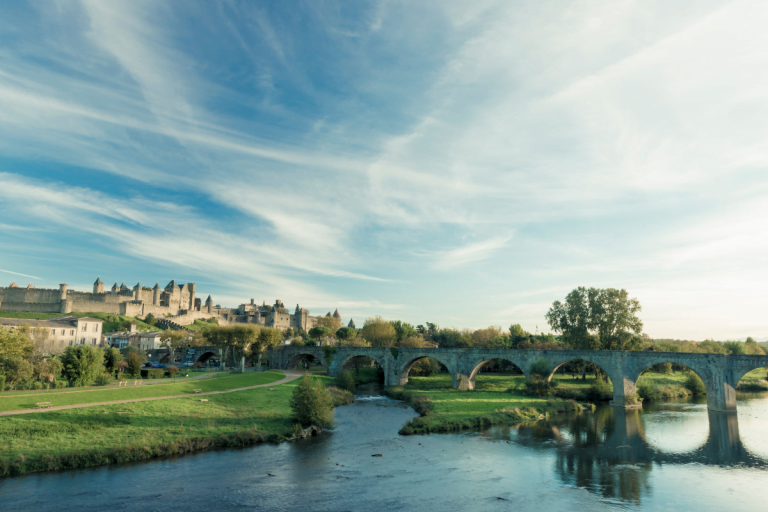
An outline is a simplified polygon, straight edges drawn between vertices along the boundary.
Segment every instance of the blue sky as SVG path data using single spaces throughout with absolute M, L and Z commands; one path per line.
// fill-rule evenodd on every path
M 646 332 L 654 337 L 700 338 L 768 337 L 768 175 L 768 4 L 759 1 L 453 2 L 168 2 L 88 0 L 4 4 L 0 12 L 0 279 L 49 288 L 65 282 L 76 289 L 89 289 L 98 275 L 107 283 L 198 282 L 198 290 L 224 305 L 279 298 L 321 314 L 338 307 L 344 319 L 372 316 L 470 328 L 519 322 L 528 330 L 546 330 L 544 315 L 550 304 L 578 285 L 625 288 L 641 301 Z

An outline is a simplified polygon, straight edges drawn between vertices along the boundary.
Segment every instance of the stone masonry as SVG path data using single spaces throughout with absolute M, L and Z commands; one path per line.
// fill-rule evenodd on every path
M 434 358 L 446 367 L 451 376 L 453 389 L 474 390 L 476 375 L 485 364 L 494 359 L 505 359 L 517 366 L 528 379 L 531 364 L 541 358 L 547 360 L 555 371 L 562 365 L 573 360 L 582 360 L 595 364 L 607 374 L 613 383 L 614 393 L 611 405 L 625 407 L 625 397 L 636 394 L 636 383 L 642 372 L 653 365 L 668 362 L 685 365 L 696 373 L 706 385 L 708 408 L 713 411 L 732 412 L 736 410 L 736 385 L 745 374 L 754 369 L 768 366 L 768 356 L 759 356 L 653 352 L 565 350 L 561 351 L 521 350 L 454 349 L 438 348 L 425 349 L 415 348 L 378 348 L 338 347 L 329 361 L 320 347 L 297 347 L 285 346 L 273 349 L 267 354 L 271 369 L 293 369 L 301 359 L 309 355 L 321 361 L 329 375 L 337 376 L 344 366 L 355 357 L 363 356 L 372 358 L 384 372 L 385 385 L 390 386 L 407 384 L 409 371 L 418 360 L 428 357 Z

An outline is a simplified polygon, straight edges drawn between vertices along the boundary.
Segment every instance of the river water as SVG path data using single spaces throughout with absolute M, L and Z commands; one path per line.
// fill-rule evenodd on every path
M 0 511 L 122 510 L 200 510 L 358 510 L 379 511 L 402 510 L 602 510 L 627 509 L 680 510 L 761 510 L 768 500 L 768 397 L 741 395 L 736 416 L 708 413 L 705 401 L 697 400 L 647 404 L 642 411 L 625 411 L 605 406 L 592 413 L 560 417 L 552 420 L 469 433 L 402 437 L 396 431 L 416 414 L 401 403 L 374 394 L 357 396 L 357 403 L 336 409 L 338 427 L 335 432 L 296 442 L 206 453 L 176 459 L 13 478 L 0 481 Z

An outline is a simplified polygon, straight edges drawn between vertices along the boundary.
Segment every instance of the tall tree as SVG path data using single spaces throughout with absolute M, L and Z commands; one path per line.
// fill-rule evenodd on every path
M 361 333 L 364 339 L 370 342 L 373 347 L 381 347 L 392 346 L 396 338 L 396 331 L 392 324 L 379 316 L 375 316 L 365 320 L 365 323 Z
M 416 330 L 412 324 L 398 320 L 396 320 L 391 322 L 391 323 L 395 330 L 396 336 L 396 340 L 398 343 L 403 340 L 413 336 L 417 334 Z
M 576 349 L 596 349 L 627 350 L 639 348 L 643 324 L 636 314 L 642 310 L 637 298 L 630 298 L 625 290 L 577 287 L 567 295 L 564 302 L 555 301 L 545 317 L 553 330 L 562 334 L 564 343 Z
M 260 370 L 263 353 L 267 350 L 275 347 L 281 343 L 284 338 L 280 329 L 266 327 L 261 329 L 251 351 L 257 354 L 256 368 Z

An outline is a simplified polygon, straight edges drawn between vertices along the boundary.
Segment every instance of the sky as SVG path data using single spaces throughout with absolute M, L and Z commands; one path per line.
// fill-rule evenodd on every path
M 641 302 L 645 332 L 654 338 L 723 339 L 768 337 L 768 3 L 761 1 L 402 1 L 307 2 L 35 0 L 0 5 L 0 283 L 89 290 L 98 275 L 108 284 L 196 282 L 198 292 L 229 308 L 251 299 L 302 306 L 319 315 L 338 308 L 345 322 L 374 316 L 464 329 L 518 323 L 531 332 L 549 332 L 544 316 L 550 305 L 578 286 L 624 288 Z

